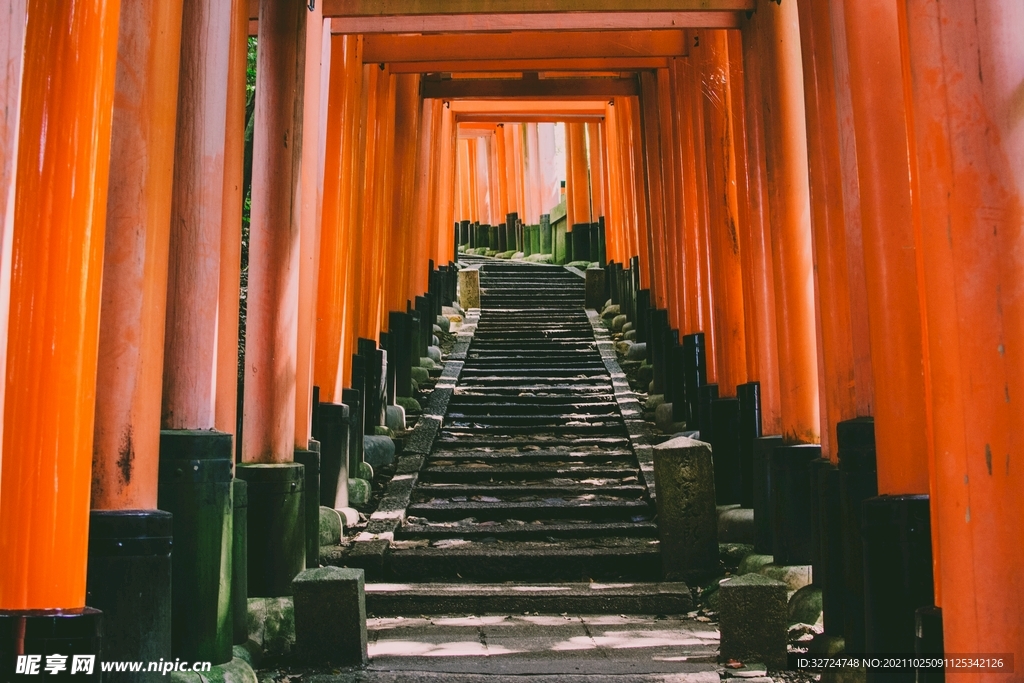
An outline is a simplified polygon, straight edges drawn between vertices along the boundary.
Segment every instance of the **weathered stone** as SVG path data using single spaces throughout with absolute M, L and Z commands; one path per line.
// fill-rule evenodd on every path
M 419 403 L 416 399 L 409 397 L 400 397 L 402 396 L 396 398 L 396 402 L 399 407 L 403 408 L 406 413 L 410 412 L 414 412 L 418 413 L 423 411 Z
M 349 478 L 348 483 L 349 502 L 352 506 L 359 507 L 365 506 L 369 503 L 372 491 L 369 481 L 358 478 Z
M 461 306 L 466 309 L 480 307 L 480 273 L 478 268 L 468 268 L 459 271 L 458 278 L 459 300 Z
M 345 507 L 343 508 L 335 508 L 337 512 L 341 515 L 342 520 L 345 527 L 352 527 L 360 522 L 360 516 L 358 511 L 351 507 Z
M 751 573 L 758 573 L 762 567 L 772 564 L 774 560 L 773 556 L 753 553 L 746 556 L 741 562 L 737 573 L 741 575 Z
M 670 403 L 662 403 L 655 408 L 655 424 L 661 431 L 667 434 L 674 434 L 682 431 L 686 429 L 686 422 L 675 422 L 673 419 L 673 405 Z
M 410 378 L 410 393 L 415 394 L 419 391 L 420 383 L 414 379 Z
M 441 351 L 439 347 L 431 345 L 427 349 L 427 356 L 437 364 L 439 364 L 442 362 Z
M 320 545 L 335 545 L 339 543 L 344 530 L 341 516 L 337 510 L 323 506 L 319 507 L 319 541 Z
M 440 342 L 437 336 L 437 334 L 433 334 L 431 340 L 431 345 L 439 347 L 440 346 Z
M 374 427 L 374 436 L 385 436 L 390 438 L 394 438 L 394 432 L 390 427 L 378 425 Z
M 615 343 L 616 351 L 621 354 L 625 355 L 628 351 L 632 343 L 624 341 L 619 341 Z
M 615 332 L 620 332 L 623 326 L 627 321 L 627 317 L 621 314 L 616 316 L 612 320 L 612 330 Z
M 793 591 L 801 589 L 812 582 L 812 567 L 809 565 L 783 565 L 769 564 L 762 567 L 758 572 L 759 574 L 784 583 Z
M 647 386 L 652 381 L 653 375 L 653 366 L 644 364 L 637 369 L 636 378 L 637 382 L 643 386 Z M 637 344 L 633 345 L 637 347 Z
M 634 329 L 634 324 L 631 322 L 626 321 L 623 325 L 621 331 L 624 334 Z
M 645 409 L 649 411 L 653 411 L 666 402 L 663 394 L 649 394 L 645 404 Z
M 623 336 L 623 340 L 634 341 L 635 343 L 637 336 L 637 331 L 632 329 L 627 331 L 624 331 Z
M 525 261 L 550 264 L 554 263 L 554 257 L 550 254 L 531 254 L 530 256 L 526 257 Z
M 429 373 L 427 369 L 422 367 L 417 367 L 415 366 L 411 368 L 411 376 L 414 381 L 418 384 L 425 382 L 429 379 Z
M 264 655 L 279 656 L 290 654 L 295 641 L 293 601 L 291 597 L 282 597 L 278 598 L 249 598 L 247 602 L 248 612 L 249 640 L 255 642 Z
M 645 359 L 647 355 L 646 343 L 642 342 L 632 344 L 628 354 L 627 355 L 627 360 L 632 360 L 641 361 Z
M 401 431 L 406 428 L 405 419 L 405 409 L 400 405 L 390 405 L 386 407 L 386 417 L 385 422 L 386 426 L 395 432 Z
M 753 546 L 750 544 L 723 542 L 720 538 L 719 547 L 720 558 L 726 567 L 738 567 L 746 557 L 753 553 Z
M 384 436 L 366 435 L 363 440 L 364 444 L 364 457 L 367 463 L 376 468 L 389 465 L 394 461 L 395 453 L 395 443 L 391 438 Z
M 451 323 L 450 319 L 443 315 L 436 317 L 435 325 L 438 329 L 434 332 L 438 334 L 442 332 L 449 332 Z
M 754 538 L 754 518 L 752 509 L 736 507 L 722 512 L 719 516 L 718 525 L 720 542 L 741 543 L 753 544 Z
M 621 313 L 619 304 L 612 304 L 605 307 L 600 315 L 604 319 L 612 319 Z
M 594 269 L 585 271 L 585 307 L 588 308 L 598 309 L 605 295 L 606 281 L 605 271 L 602 269 Z
M 788 616 L 789 624 L 799 623 L 815 625 L 822 616 L 822 591 L 820 587 L 813 585 L 808 585 L 798 590 L 790 597 L 788 605 Z
M 785 584 L 756 574 L 723 579 L 719 585 L 718 611 L 721 637 L 720 646 L 720 660 L 725 661 L 732 659 L 744 662 L 752 661 L 763 662 L 771 669 L 786 669 L 787 662 L 787 589 Z
M 296 652 L 305 663 L 324 663 L 338 665 L 364 665 L 367 660 L 367 642 L 364 570 L 334 567 L 322 567 L 303 571 L 294 579 Z
M 681 437 L 653 447 L 658 524 L 663 571 L 666 579 L 680 578 L 687 581 L 699 580 L 715 574 L 718 569 L 718 550 L 713 468 L 710 446 L 703 442 Z
M 374 473 L 373 470 L 372 465 L 364 461 L 359 463 L 358 464 L 358 478 L 370 482 L 373 480 Z
M 167 679 L 173 683 L 257 683 L 258 679 L 250 663 L 242 659 L 234 658 L 228 663 L 211 666 L 210 671 L 198 672 L 170 672 Z M 166 661 L 167 666 L 173 666 L 176 662 Z

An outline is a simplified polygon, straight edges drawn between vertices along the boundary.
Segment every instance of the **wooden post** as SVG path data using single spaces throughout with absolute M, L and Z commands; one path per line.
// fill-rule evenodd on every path
M 117 57 L 119 2 L 93 2 L 74 5 L 29 0 L 24 38 L 25 63 L 21 81 L 17 182 L 13 208 L 13 244 L 3 441 L 0 517 L 0 610 L 43 610 L 83 608 L 85 604 L 90 490 L 102 273 L 112 111 Z M 21 37 L 5 28 L 10 51 Z
M 1024 519 L 1024 476 L 1019 465 L 1021 409 L 1020 398 L 1024 383 L 1019 350 L 1023 277 L 1021 258 L 1024 188 L 1024 144 L 1019 121 L 1020 84 L 1024 78 L 1024 48 L 1019 31 L 1024 22 L 1024 8 L 1017 2 L 949 2 L 933 0 L 905 0 L 908 56 L 912 74 L 910 107 L 914 118 L 917 181 L 913 190 L 920 199 L 921 243 L 926 307 L 934 458 L 932 525 L 943 545 L 935 576 L 937 594 L 940 588 L 945 653 L 985 651 L 1013 653 L 1019 662 L 1024 656 L 1024 589 L 1020 579 L 1024 566 L 1019 543 L 1020 520 Z M 946 671 L 947 681 L 969 681 L 967 673 Z

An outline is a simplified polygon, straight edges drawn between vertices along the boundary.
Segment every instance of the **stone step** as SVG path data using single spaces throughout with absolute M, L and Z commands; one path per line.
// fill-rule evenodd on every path
M 447 538 L 459 538 L 475 540 L 492 539 L 506 541 L 519 540 L 549 541 L 553 539 L 579 539 L 618 536 L 638 538 L 657 538 L 657 526 L 656 522 L 598 522 L 586 520 L 536 520 L 528 521 L 512 519 L 478 522 L 472 518 L 447 522 L 431 522 L 423 518 L 414 517 L 395 531 L 395 539 L 418 539 L 435 540 Z
M 556 614 L 565 612 L 587 614 L 684 614 L 692 609 L 693 601 L 688 587 L 682 583 L 622 583 L 609 584 L 585 583 L 537 584 L 515 583 L 500 584 L 448 583 L 393 584 L 385 583 L 365 583 L 366 612 L 375 616 L 407 616 L 453 614 L 502 614 L 532 612 Z
M 512 517 L 527 520 L 553 518 L 617 520 L 622 521 L 647 521 L 654 514 L 648 500 L 616 500 L 613 496 L 600 497 L 595 494 L 568 499 L 558 498 L 531 500 L 511 500 L 495 502 L 466 501 L 461 503 L 446 499 L 434 499 L 428 502 L 412 503 L 407 507 L 407 514 L 434 520 L 454 520 L 470 517 L 488 520 L 498 520 Z
M 467 464 L 448 466 L 428 464 L 420 473 L 420 481 L 474 482 L 486 479 L 518 478 L 523 479 L 544 479 L 553 477 L 580 478 L 594 477 L 609 478 L 622 478 L 638 475 L 639 469 L 633 464 L 624 460 L 623 464 L 607 463 L 565 463 L 481 464 L 474 466 Z
M 639 499 L 645 494 L 646 490 L 640 483 L 625 484 L 606 478 L 589 478 L 562 485 L 546 484 L 542 481 L 533 484 L 500 482 L 495 484 L 477 483 L 473 484 L 441 482 L 420 484 L 415 490 L 414 500 L 421 502 L 435 498 L 446 498 L 450 500 L 457 498 L 473 501 L 480 497 L 492 497 L 506 501 L 511 498 L 530 496 L 546 498 L 579 496 L 589 494 L 626 498 Z

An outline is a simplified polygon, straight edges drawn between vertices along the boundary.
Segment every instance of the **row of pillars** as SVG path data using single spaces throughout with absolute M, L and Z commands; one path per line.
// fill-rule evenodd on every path
M 641 74 L 641 95 L 629 105 L 615 100 L 606 119 L 607 147 L 639 145 L 640 200 L 609 203 L 643 216 L 635 233 L 629 220 L 609 219 L 608 257 L 621 262 L 636 254 L 642 267 L 634 286 L 684 339 L 703 332 L 707 383 L 732 402 L 757 381 L 765 435 L 777 435 L 777 445 L 812 445 L 832 467 L 864 480 L 857 497 L 881 496 L 886 504 L 866 522 L 897 530 L 908 524 L 927 534 L 928 568 L 912 599 L 941 608 L 946 653 L 1024 653 L 1024 603 L 1017 526 L 1024 517 L 1023 475 L 1017 459 L 1020 374 L 1014 324 L 1020 281 L 1024 140 L 1017 124 L 1017 88 L 1024 78 L 1024 45 L 1013 37 L 1024 21 L 1019 3 L 928 0 L 775 3 L 763 0 L 736 31 L 695 30 L 688 33 L 689 54 L 672 60 L 669 68 Z
M 361 36 L 332 36 L 317 5 L 261 0 L 252 142 L 251 206 L 245 270 L 241 264 L 249 2 L 194 0 L 142 3 L 3 0 L 0 53 L 7 55 L 0 79 L 4 116 L 0 121 L 0 338 L 5 346 L 0 514 L 0 667 L 13 672 L 13 658 L 59 631 L 91 653 L 101 616 L 90 604 L 107 608 L 105 632 L 121 645 L 117 659 L 230 660 L 232 576 L 245 565 L 256 594 L 281 593 L 307 561 L 307 521 L 318 520 L 311 484 L 319 488 L 317 442 L 310 437 L 317 404 L 341 405 L 353 387 L 355 403 L 375 405 L 366 379 L 388 376 L 380 346 L 399 351 L 391 366 L 400 373 L 419 361 L 441 304 L 454 298 L 454 268 L 448 264 L 454 247 L 449 229 L 453 202 L 437 200 L 451 183 L 455 130 L 439 102 L 420 99 L 417 76 L 397 76 L 361 61 Z M 151 558 L 151 567 L 124 572 L 128 555 Z M 244 340 L 239 340 L 239 280 L 244 283 Z M 173 537 L 173 616 L 166 604 Z M 392 402 L 408 390 L 396 383 L 387 395 Z M 257 539 L 258 548 L 233 545 L 240 539 Z M 431 163 L 449 149 L 448 165 Z
M 576 262 L 596 263 L 601 267 L 605 265 L 607 252 L 605 220 L 602 215 L 596 223 L 575 224 L 568 231 L 566 221 L 560 220 L 552 224 L 549 214 L 541 214 L 537 225 L 525 225 L 516 212 L 507 214 L 504 224 L 492 225 L 462 220 L 454 225 L 456 249 L 461 252 L 512 258 L 518 253 L 522 259 L 537 255 L 550 256 L 543 261 L 560 265 Z

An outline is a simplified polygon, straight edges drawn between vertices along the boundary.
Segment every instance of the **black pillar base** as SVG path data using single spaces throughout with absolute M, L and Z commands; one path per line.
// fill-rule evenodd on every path
M 233 550 L 231 599 L 232 603 L 232 620 L 233 644 L 243 644 L 247 642 L 249 633 L 247 604 L 248 592 L 247 554 L 248 550 L 248 485 L 246 481 L 237 478 L 232 481 L 233 511 Z
M 291 583 L 293 578 L 305 568 L 306 558 L 305 538 L 304 479 L 305 475 L 303 466 L 297 463 L 253 464 L 244 462 L 236 468 L 237 477 L 248 482 L 249 509 L 248 516 L 248 595 L 252 597 L 280 597 L 292 594 Z
M 699 387 L 697 392 L 699 404 L 697 422 L 701 440 L 708 442 L 711 437 L 712 428 L 711 419 L 711 405 L 714 400 L 718 399 L 718 386 L 716 382 L 715 384 L 705 384 Z
M 90 607 L 80 609 L 60 610 L 0 610 L 0 681 L 100 681 L 103 626 L 102 612 Z M 67 655 L 66 670 L 54 675 L 45 671 L 46 655 Z M 72 674 L 76 654 L 94 657 L 91 675 L 82 671 Z M 30 655 L 22 663 L 33 667 L 24 675 L 17 675 L 18 655 Z
M 739 401 L 735 398 L 721 398 L 711 401 L 710 414 L 711 430 L 709 436 L 713 455 L 716 505 L 724 505 L 740 503 L 739 438 Z
M 174 550 L 172 558 L 172 655 L 184 659 L 210 661 L 215 665 L 229 662 L 232 657 L 232 624 L 222 616 L 230 610 L 232 576 L 233 512 L 231 492 L 232 438 L 230 434 L 208 430 L 161 430 L 158 507 L 174 515 Z
M 320 494 L 320 452 L 312 450 L 296 450 L 294 454 L 294 461 L 304 466 L 304 504 L 306 564 L 306 568 L 315 568 L 319 566 L 319 516 Z
M 818 505 L 821 536 L 820 541 L 820 567 L 814 567 L 814 579 L 822 588 L 823 619 L 824 633 L 830 636 L 843 637 L 845 626 L 845 598 L 842 525 L 840 498 L 840 473 L 837 467 L 830 465 L 818 465 Z
M 864 585 L 866 654 L 910 653 L 914 651 L 916 636 L 916 612 L 919 608 L 931 606 L 934 600 L 929 501 L 927 494 L 901 496 L 881 496 L 865 500 L 862 507 L 864 543 Z M 884 671 L 868 670 L 868 681 L 914 681 L 914 670 Z
M 777 435 L 759 437 L 753 441 L 753 487 L 752 494 L 753 500 L 755 535 L 755 552 L 759 554 L 771 554 L 773 547 L 773 510 L 771 506 L 771 479 L 769 466 L 771 455 L 777 447 L 782 446 L 782 437 Z
M 771 502 L 773 509 L 773 556 L 777 565 L 810 565 L 812 560 L 810 461 L 821 458 L 821 445 L 803 444 L 779 446 L 772 454 L 770 464 L 771 490 Z
M 737 385 L 737 398 L 739 402 L 739 449 L 740 487 L 740 503 L 742 507 L 753 508 L 753 475 L 754 471 L 753 458 L 754 440 L 762 436 L 761 406 L 760 399 L 760 384 L 756 381 Z
M 340 403 L 322 403 L 318 406 L 320 430 L 321 480 L 320 489 L 320 505 L 332 508 L 347 507 L 347 489 L 349 474 L 348 468 L 349 430 L 350 415 L 348 406 Z
M 940 658 L 944 656 L 944 647 L 942 617 L 941 607 L 928 606 L 916 609 L 916 633 L 914 654 L 929 658 Z M 944 683 L 944 668 L 920 668 L 917 672 L 917 683 Z
M 171 658 L 171 576 L 172 514 L 159 510 L 126 510 L 106 511 L 94 510 L 90 512 L 89 549 L 86 602 L 104 613 L 104 629 L 101 657 L 102 661 L 154 661 Z M 123 681 L 136 680 L 136 674 L 111 672 L 104 677 L 108 681 Z

